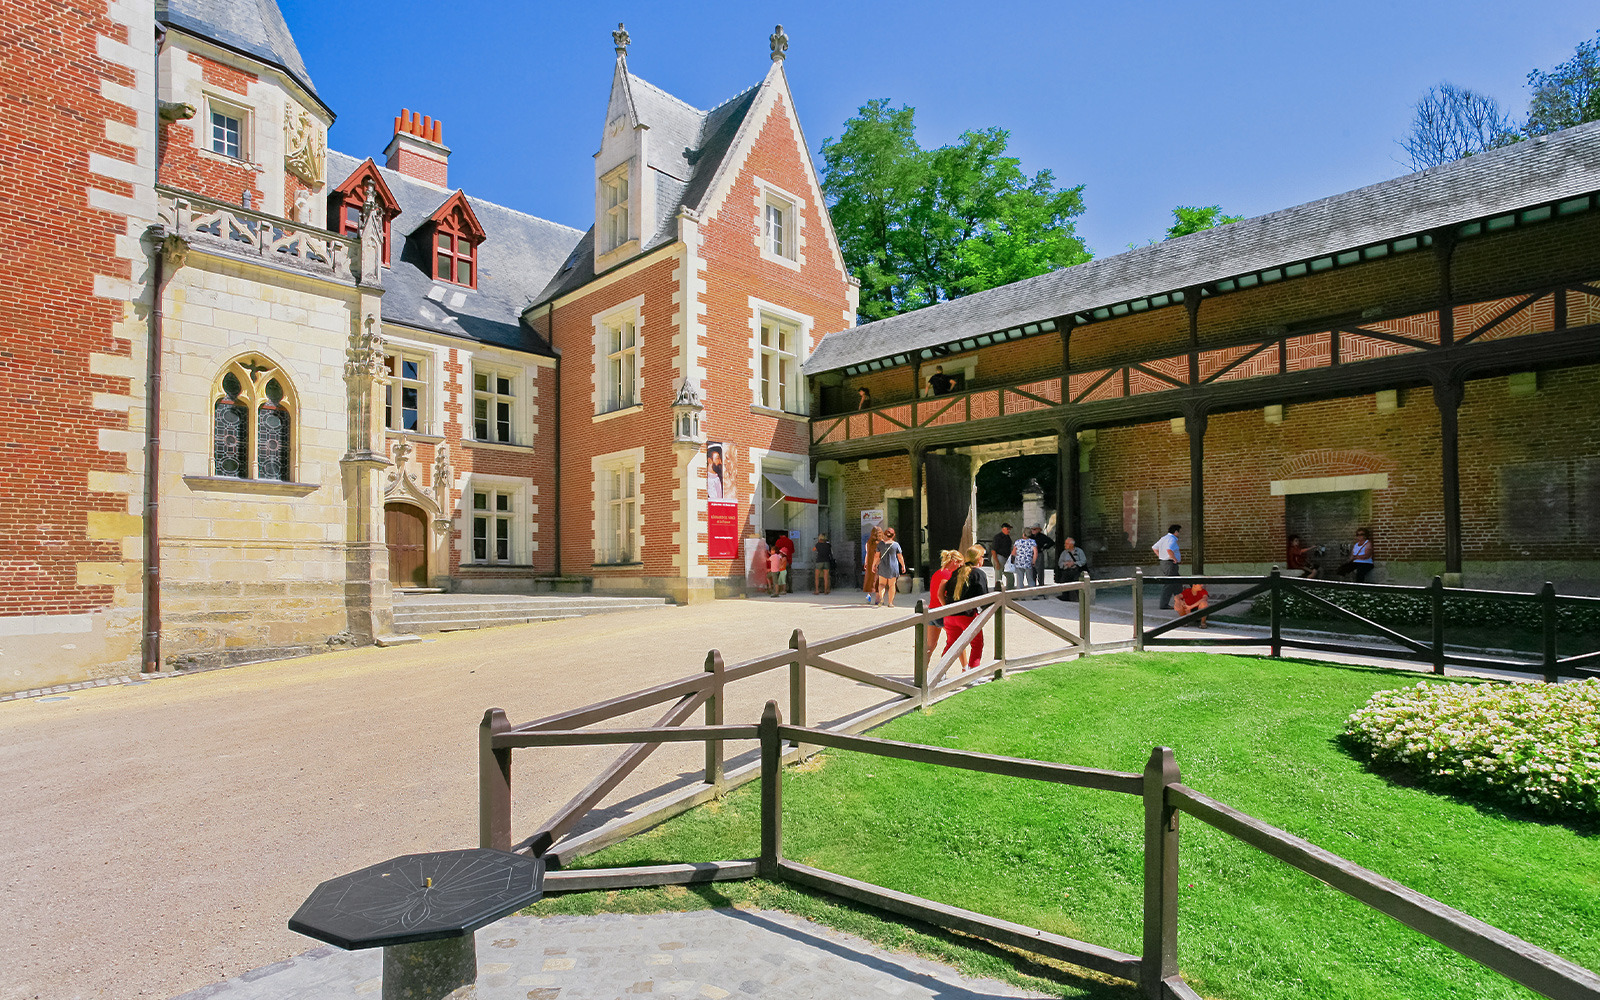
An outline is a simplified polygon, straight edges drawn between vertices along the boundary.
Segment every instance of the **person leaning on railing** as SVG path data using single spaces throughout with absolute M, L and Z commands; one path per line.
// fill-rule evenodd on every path
M 983 596 L 988 592 L 985 577 L 979 568 L 984 563 L 985 551 L 982 546 L 974 545 L 965 550 L 965 562 L 943 586 L 942 591 L 944 605 Z M 964 614 L 944 616 L 944 628 L 948 643 L 955 643 L 972 622 L 976 612 L 972 611 Z M 984 636 L 981 628 L 973 637 L 967 652 L 966 667 L 971 668 L 978 666 L 982 660 Z
M 940 551 L 940 568 L 933 574 L 929 588 L 928 610 L 932 611 L 940 607 L 944 602 L 943 594 L 946 583 L 952 578 L 962 562 L 960 551 L 951 549 Z M 927 624 L 926 645 L 926 659 L 930 665 L 936 654 L 939 638 L 944 632 L 944 618 L 934 618 Z M 967 650 L 962 650 L 959 657 L 964 669 L 967 665 Z M 949 652 L 951 641 L 946 638 L 945 653 Z

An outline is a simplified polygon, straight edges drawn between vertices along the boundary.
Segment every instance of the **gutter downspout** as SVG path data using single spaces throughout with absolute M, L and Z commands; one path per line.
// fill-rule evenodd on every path
M 151 673 L 161 670 L 161 642 L 159 498 L 160 436 L 163 341 L 163 283 L 165 275 L 166 235 L 164 227 L 152 226 L 147 230 L 153 241 L 152 284 L 152 299 L 147 371 L 147 429 L 145 443 L 144 534 L 145 556 L 144 579 L 144 628 L 142 648 L 142 672 Z

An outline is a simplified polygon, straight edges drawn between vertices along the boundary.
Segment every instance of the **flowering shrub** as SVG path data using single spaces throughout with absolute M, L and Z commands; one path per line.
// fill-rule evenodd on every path
M 1600 817 L 1600 678 L 1574 683 L 1459 684 L 1420 683 L 1411 688 L 1378 692 L 1347 720 L 1345 736 L 1377 763 L 1403 766 L 1433 785 L 1461 790 L 1558 818 L 1592 820 Z

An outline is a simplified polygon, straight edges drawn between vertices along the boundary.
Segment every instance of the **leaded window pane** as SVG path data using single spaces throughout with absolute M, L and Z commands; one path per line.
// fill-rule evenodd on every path
M 511 408 L 508 402 L 498 402 L 496 408 L 496 429 L 498 437 L 494 440 L 501 442 L 511 442 Z
M 510 522 L 505 519 L 496 519 L 496 561 L 510 561 L 510 543 L 509 536 Z
M 289 466 L 290 416 L 286 409 L 272 402 L 262 403 L 258 411 L 258 432 L 257 461 L 259 478 L 265 480 L 290 481 Z M 277 383 L 269 383 L 269 396 L 271 387 Z
M 215 475 L 220 476 L 242 478 L 246 475 L 248 446 L 248 408 L 230 400 L 216 402 L 214 417 L 214 447 Z
M 473 558 L 477 561 L 486 561 L 488 557 L 488 518 L 476 517 L 473 520 Z

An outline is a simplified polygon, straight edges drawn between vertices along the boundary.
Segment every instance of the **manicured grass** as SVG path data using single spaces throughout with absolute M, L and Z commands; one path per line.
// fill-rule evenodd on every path
M 1345 719 L 1375 691 L 1416 683 L 1416 674 L 1212 654 L 1165 652 L 1094 657 L 993 683 L 884 726 L 874 736 L 1138 772 L 1155 744 L 1171 746 L 1189 786 L 1592 969 L 1600 964 L 1600 836 L 1392 783 L 1353 760 L 1337 741 Z M 1139 952 L 1142 869 L 1142 814 L 1139 799 L 831 751 L 785 775 L 785 855 L 800 861 L 871 882 L 1134 953 Z M 1317 882 L 1187 817 L 1182 837 L 1179 948 L 1182 973 L 1205 996 L 1219 998 L 1335 997 L 1490 998 L 1531 996 L 1519 987 Z M 953 936 L 907 932 L 867 914 L 785 888 L 746 882 L 691 892 L 604 893 L 549 901 L 533 912 L 757 903 L 789 908 L 881 942 L 945 958 L 974 973 L 997 975 L 1063 995 L 1125 996 L 1124 990 L 1011 962 L 998 949 L 966 948 Z M 759 837 L 754 785 L 583 861 L 592 867 L 753 857 Z

